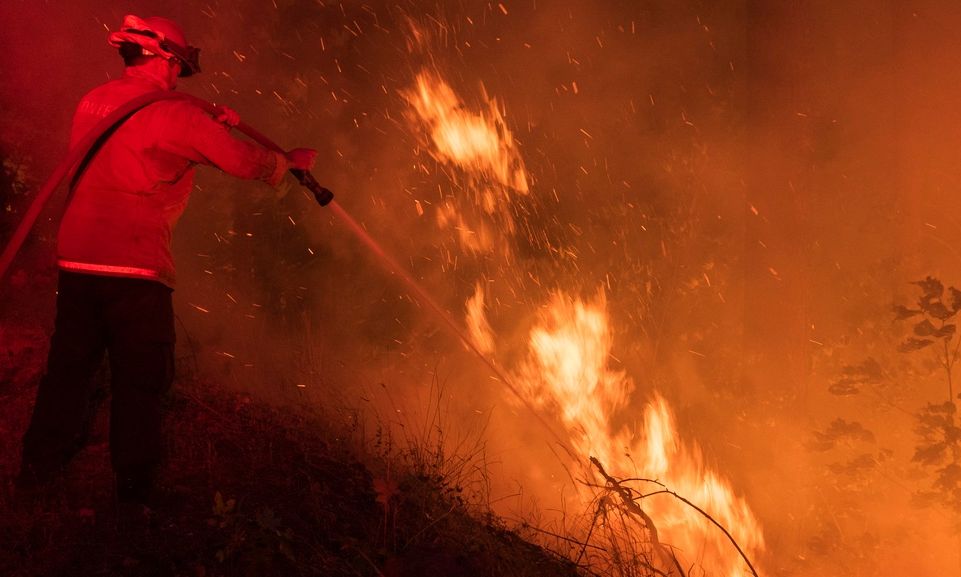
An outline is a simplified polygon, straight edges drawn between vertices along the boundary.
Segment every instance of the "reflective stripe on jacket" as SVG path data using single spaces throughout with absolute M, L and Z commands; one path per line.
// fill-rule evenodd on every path
M 71 201 L 61 223 L 58 240 L 58 258 L 62 269 L 92 274 L 149 278 L 173 287 L 175 283 L 175 270 L 170 247 L 172 230 L 185 209 L 193 184 L 195 165 L 202 164 L 216 167 L 238 178 L 262 180 L 276 186 L 288 167 L 285 156 L 230 135 L 227 128 L 198 107 L 185 101 L 167 100 L 148 105 L 129 118 L 105 141 L 74 187 Z M 106 83 L 83 97 L 74 116 L 71 137 L 72 146 L 99 121 L 119 106 L 142 94 L 164 88 L 162 81 L 149 77 L 129 67 L 121 79 Z

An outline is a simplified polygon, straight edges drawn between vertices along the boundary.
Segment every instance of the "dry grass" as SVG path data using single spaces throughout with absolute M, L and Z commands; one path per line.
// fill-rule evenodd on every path
M 0 355 L 5 355 L 0 414 L 3 431 L 0 456 L 0 574 L 12 577 L 43 575 L 147 575 L 182 576 L 252 575 L 397 576 L 418 575 L 500 576 L 577 575 L 573 565 L 520 538 L 484 509 L 483 444 L 454 444 L 454 454 L 443 434 L 441 408 L 397 444 L 387 432 L 365 438 L 356 418 L 266 406 L 249 398 L 228 394 L 215 385 L 198 380 L 177 382 L 168 407 L 168 462 L 160 479 L 168 497 L 147 517 L 120 510 L 114 501 L 107 443 L 107 418 L 103 410 L 94 425 L 87 448 L 72 462 L 64 478 L 31 503 L 13 495 L 12 478 L 16 472 L 20 438 L 27 421 L 45 348 L 41 332 L 7 324 L 0 336 Z

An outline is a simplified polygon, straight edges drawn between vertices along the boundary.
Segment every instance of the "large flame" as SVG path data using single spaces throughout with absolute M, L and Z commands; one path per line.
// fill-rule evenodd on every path
M 532 329 L 529 339 L 530 356 L 517 373 L 517 384 L 523 394 L 538 405 L 557 410 L 578 454 L 584 457 L 594 456 L 606 463 L 615 459 L 615 455 L 622 454 L 628 440 L 626 432 L 619 438 L 610 432 L 610 416 L 625 406 L 634 387 L 624 373 L 610 369 L 607 362 L 613 342 L 604 307 L 605 297 L 601 292 L 594 304 L 574 300 L 561 293 L 556 293 L 541 314 L 540 322 Z
M 486 109 L 470 110 L 446 82 L 435 73 L 424 71 L 417 75 L 415 87 L 406 93 L 413 108 L 430 129 L 430 134 L 434 145 L 432 152 L 437 159 L 486 176 L 499 186 L 525 194 L 528 192 L 528 177 L 510 131 L 507 126 L 500 108 L 494 100 L 488 100 Z M 491 189 L 487 188 L 482 196 L 482 206 L 490 214 L 494 213 L 496 201 L 508 199 L 496 199 Z
M 526 403 L 546 415 L 556 414 L 578 461 L 565 466 L 582 467 L 581 476 L 599 481 L 588 460 L 595 457 L 610 475 L 620 478 L 645 478 L 662 483 L 705 511 L 726 528 L 749 556 L 764 549 L 762 529 L 751 511 L 723 477 L 707 466 L 697 444 L 683 441 L 667 401 L 655 392 L 644 408 L 642 429 L 635 431 L 614 424 L 629 421 L 634 382 L 624 371 L 611 366 L 613 339 L 604 291 L 588 301 L 572 297 L 556 289 L 540 312 L 529 334 L 526 358 L 510 371 L 516 390 Z M 477 239 L 497 238 L 483 227 L 492 226 L 505 238 L 517 231 L 509 204 L 516 194 L 528 194 L 529 178 L 498 104 L 492 101 L 472 111 L 436 71 L 418 73 L 414 86 L 405 93 L 415 113 L 412 117 L 430 136 L 424 142 L 434 160 L 457 171 L 478 213 L 487 218 L 472 227 L 486 232 L 478 236 L 475 229 L 460 240 L 466 249 L 478 250 Z M 738 577 L 748 574 L 746 565 L 724 534 L 698 511 L 667 493 L 642 498 L 639 504 L 655 527 L 646 529 L 667 548 L 671 548 L 685 567 L 698 566 L 704 574 Z M 467 303 L 467 324 L 477 350 L 496 356 L 497 340 L 487 320 L 484 286 L 479 278 L 473 295 Z M 453 200 L 438 210 L 439 225 L 468 228 L 463 213 Z M 597 502 L 598 486 L 581 485 L 578 494 L 585 509 Z M 634 490 L 650 493 L 660 488 L 653 482 Z
M 483 106 L 471 108 L 461 100 L 451 87 L 436 72 L 425 70 L 418 74 L 414 86 L 403 93 L 409 102 L 416 121 L 426 127 L 427 137 L 424 142 L 433 158 L 444 165 L 457 169 L 456 179 L 470 193 L 472 203 L 491 219 L 491 223 L 479 221 L 469 224 L 462 211 L 449 198 L 437 212 L 437 223 L 442 228 L 455 228 L 462 246 L 474 252 L 484 252 L 492 250 L 494 238 L 488 227 L 492 226 L 514 233 L 515 225 L 511 211 L 511 200 L 514 195 L 526 195 L 529 191 L 529 178 L 511 132 L 496 101 L 487 99 Z
M 604 293 L 589 301 L 581 301 L 558 292 L 550 301 L 530 334 L 528 359 L 516 375 L 522 390 L 543 407 L 556 410 L 583 465 L 593 456 L 602 463 L 608 473 L 617 477 L 642 478 L 658 481 L 704 510 L 728 530 L 749 556 L 764 550 L 763 534 L 759 523 L 744 500 L 737 496 L 723 477 L 705 465 L 701 452 L 696 444 L 682 441 L 667 401 L 657 392 L 644 408 L 643 428 L 634 435 L 626 426 L 616 430 L 611 425 L 624 417 L 635 384 L 624 372 L 610 368 L 612 340 Z M 639 503 L 656 525 L 661 542 L 675 549 L 679 558 L 691 563 L 697 560 L 707 573 L 735 577 L 749 574 L 739 554 L 723 533 L 697 510 L 665 493 L 645 498 Z M 659 487 L 650 485 L 635 488 L 648 493 Z M 590 493 L 584 503 L 594 497 Z

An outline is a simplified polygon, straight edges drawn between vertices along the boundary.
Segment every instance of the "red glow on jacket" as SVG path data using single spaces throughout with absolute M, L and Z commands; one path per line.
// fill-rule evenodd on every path
M 129 118 L 107 139 L 74 186 L 71 201 L 61 223 L 58 241 L 58 257 L 62 269 L 95 274 L 155 279 L 173 288 L 175 281 L 175 269 L 170 248 L 172 230 L 185 209 L 193 184 L 195 165 L 200 164 L 214 166 L 238 178 L 263 180 L 275 186 L 287 168 L 285 156 L 231 136 L 226 128 L 201 109 L 185 101 L 169 100 L 148 105 Z M 72 146 L 110 112 L 137 96 L 166 87 L 164 81 L 136 68 L 127 68 L 122 78 L 99 86 L 82 98 L 74 117 L 70 139 Z

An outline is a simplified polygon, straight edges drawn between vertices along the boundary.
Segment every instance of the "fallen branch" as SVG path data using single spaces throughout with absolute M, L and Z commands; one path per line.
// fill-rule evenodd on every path
M 752 563 L 728 530 L 724 527 L 710 515 L 702 509 L 690 501 L 671 490 L 665 489 L 644 495 L 639 498 L 665 493 L 673 496 L 697 511 L 719 528 L 730 541 L 749 568 L 754 577 L 759 577 Z
M 669 494 L 686 504 L 698 512 L 706 518 L 722 531 L 735 548 L 750 570 L 754 577 L 760 577 L 750 560 L 741 548 L 729 531 L 708 513 L 684 497 L 669 489 L 662 483 L 656 480 L 644 478 L 632 478 L 616 481 L 605 472 L 596 458 L 591 457 L 591 462 L 596 465 L 609 484 L 613 481 L 623 499 L 635 491 L 628 488 L 623 488 L 620 484 L 627 481 L 635 481 L 648 482 L 662 487 L 662 490 L 656 491 L 646 494 L 640 494 L 635 500 L 659 494 Z M 649 516 L 642 513 L 650 527 Z M 632 503 L 636 498 L 630 497 Z
M 637 515 L 643 520 L 650 535 L 653 546 L 658 553 L 667 564 L 673 564 L 681 577 L 687 576 L 676 557 L 670 548 L 660 543 L 656 527 L 651 517 L 641 509 L 632 495 L 633 490 L 622 485 L 620 481 L 609 475 L 596 457 L 589 457 L 591 461 L 608 483 L 608 488 L 612 489 L 620 496 L 625 507 L 632 513 Z

